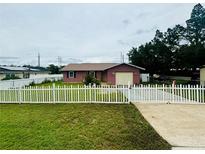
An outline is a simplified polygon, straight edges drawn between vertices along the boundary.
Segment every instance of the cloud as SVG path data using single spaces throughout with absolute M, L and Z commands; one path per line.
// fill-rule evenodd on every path
M 139 13 L 136 17 L 137 19 L 142 18 L 148 17 L 147 16 L 151 13 L 146 12 L 143 12 Z
M 122 22 L 123 24 L 127 26 L 127 25 L 131 24 L 130 20 L 126 19 L 125 18 Z
M 1 61 L 2 59 L 5 60 L 9 60 L 18 59 L 20 57 L 0 57 Z
M 185 21 L 190 15 L 193 4 L 176 4 L 183 7 L 177 7 L 174 5 L 166 4 L 0 4 L 0 56 L 9 57 L 19 57 L 19 59 L 1 59 L 0 64 L 15 64 L 19 65 L 24 64 L 37 65 L 37 55 L 39 51 L 41 55 L 41 64 L 46 66 L 50 63 L 54 63 L 57 64 L 57 57 L 62 56 L 62 63 L 98 61 L 98 62 L 109 61 L 115 61 L 114 57 L 124 51 L 124 52 L 128 51 L 133 46 L 137 46 L 153 38 L 156 29 L 165 30 L 173 25 Z
M 129 45 L 129 43 L 125 41 L 121 40 L 117 40 L 117 43 L 121 45 Z
M 159 28 L 156 26 L 154 26 L 150 29 L 138 29 L 134 34 L 140 35 L 143 34 L 153 32 L 154 32 Z

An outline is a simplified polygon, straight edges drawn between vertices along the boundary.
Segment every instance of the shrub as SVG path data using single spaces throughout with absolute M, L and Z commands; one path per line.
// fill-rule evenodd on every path
M 50 83 L 53 81 L 46 79 L 40 84 Z
M 28 85 L 30 86 L 34 86 L 35 84 L 35 82 L 33 81 Z
M 1 80 L 7 80 L 18 79 L 22 79 L 20 77 L 13 75 L 15 76 L 7 76 Z
M 98 80 L 94 77 L 92 76 L 94 75 L 88 74 L 87 74 L 85 78 L 84 83 L 86 85 L 91 85 L 91 86 L 95 84 L 96 85 L 100 85 L 101 84 L 99 80 Z

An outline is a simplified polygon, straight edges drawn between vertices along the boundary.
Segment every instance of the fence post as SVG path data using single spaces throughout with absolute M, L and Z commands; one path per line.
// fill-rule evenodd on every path
M 22 95 L 21 90 L 22 92 L 22 87 L 19 87 L 19 104 L 23 103 L 22 102 Z
M 188 86 L 188 95 L 189 103 L 191 101 L 191 97 L 189 96 L 191 96 L 190 89 L 190 83 Z
M 151 87 L 149 83 L 148 85 L 148 99 L 149 103 L 151 100 Z
M 65 84 L 63 88 L 64 94 L 64 101 L 66 104 L 66 99 L 67 101 L 66 96 L 66 87 Z
M 54 82 L 52 87 L 53 95 L 53 103 L 57 102 L 56 101 L 55 94 L 55 84 Z
M 80 91 L 79 86 L 78 84 L 78 89 L 77 93 L 78 97 L 78 102 L 80 102 L 80 93 L 79 89 Z
M 196 87 L 197 93 L 197 102 L 199 102 L 199 88 L 197 83 Z
M 14 80 L 12 82 L 12 87 L 14 88 L 15 87 Z
M 165 85 L 163 83 L 163 102 L 165 102 Z
M 73 88 L 71 84 L 70 88 L 71 100 L 71 104 L 73 101 Z
M 128 103 L 131 103 L 131 86 L 129 81 L 128 84 Z
M 84 102 L 88 101 L 87 100 L 87 96 L 86 91 L 87 93 L 86 86 L 85 84 L 84 87 L 84 93 L 85 95 Z
M 134 83 L 133 90 L 134 90 L 133 93 L 134 93 L 133 102 L 136 102 L 136 87 Z
M 90 82 L 89 87 L 89 95 L 90 103 L 92 103 L 92 95 L 91 97 L 92 86 Z
M 183 90 L 182 92 L 183 88 L 182 84 L 180 84 L 180 95 L 181 99 L 180 97 L 181 101 L 182 103 L 183 101 Z
M 155 88 L 155 99 L 157 103 L 158 95 L 158 85 L 156 83 Z
M 172 101 L 170 102 L 174 102 L 174 89 L 175 85 L 173 83 L 172 86 Z

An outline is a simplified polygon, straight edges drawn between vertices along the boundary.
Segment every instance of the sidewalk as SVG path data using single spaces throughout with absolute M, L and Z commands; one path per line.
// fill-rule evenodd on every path
M 173 147 L 173 149 L 205 149 L 205 103 L 204 105 L 200 104 L 201 105 L 175 104 L 146 104 L 134 103 L 134 104 L 139 110 L 145 118 L 162 137 L 170 143 Z

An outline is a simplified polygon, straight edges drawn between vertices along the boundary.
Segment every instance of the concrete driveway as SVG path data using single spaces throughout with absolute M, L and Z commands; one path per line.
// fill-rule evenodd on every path
M 173 147 L 173 149 L 205 149 L 205 104 L 194 105 L 186 104 L 148 104 L 134 103 L 134 104 L 139 110 L 145 118 L 162 137 L 170 143 Z

